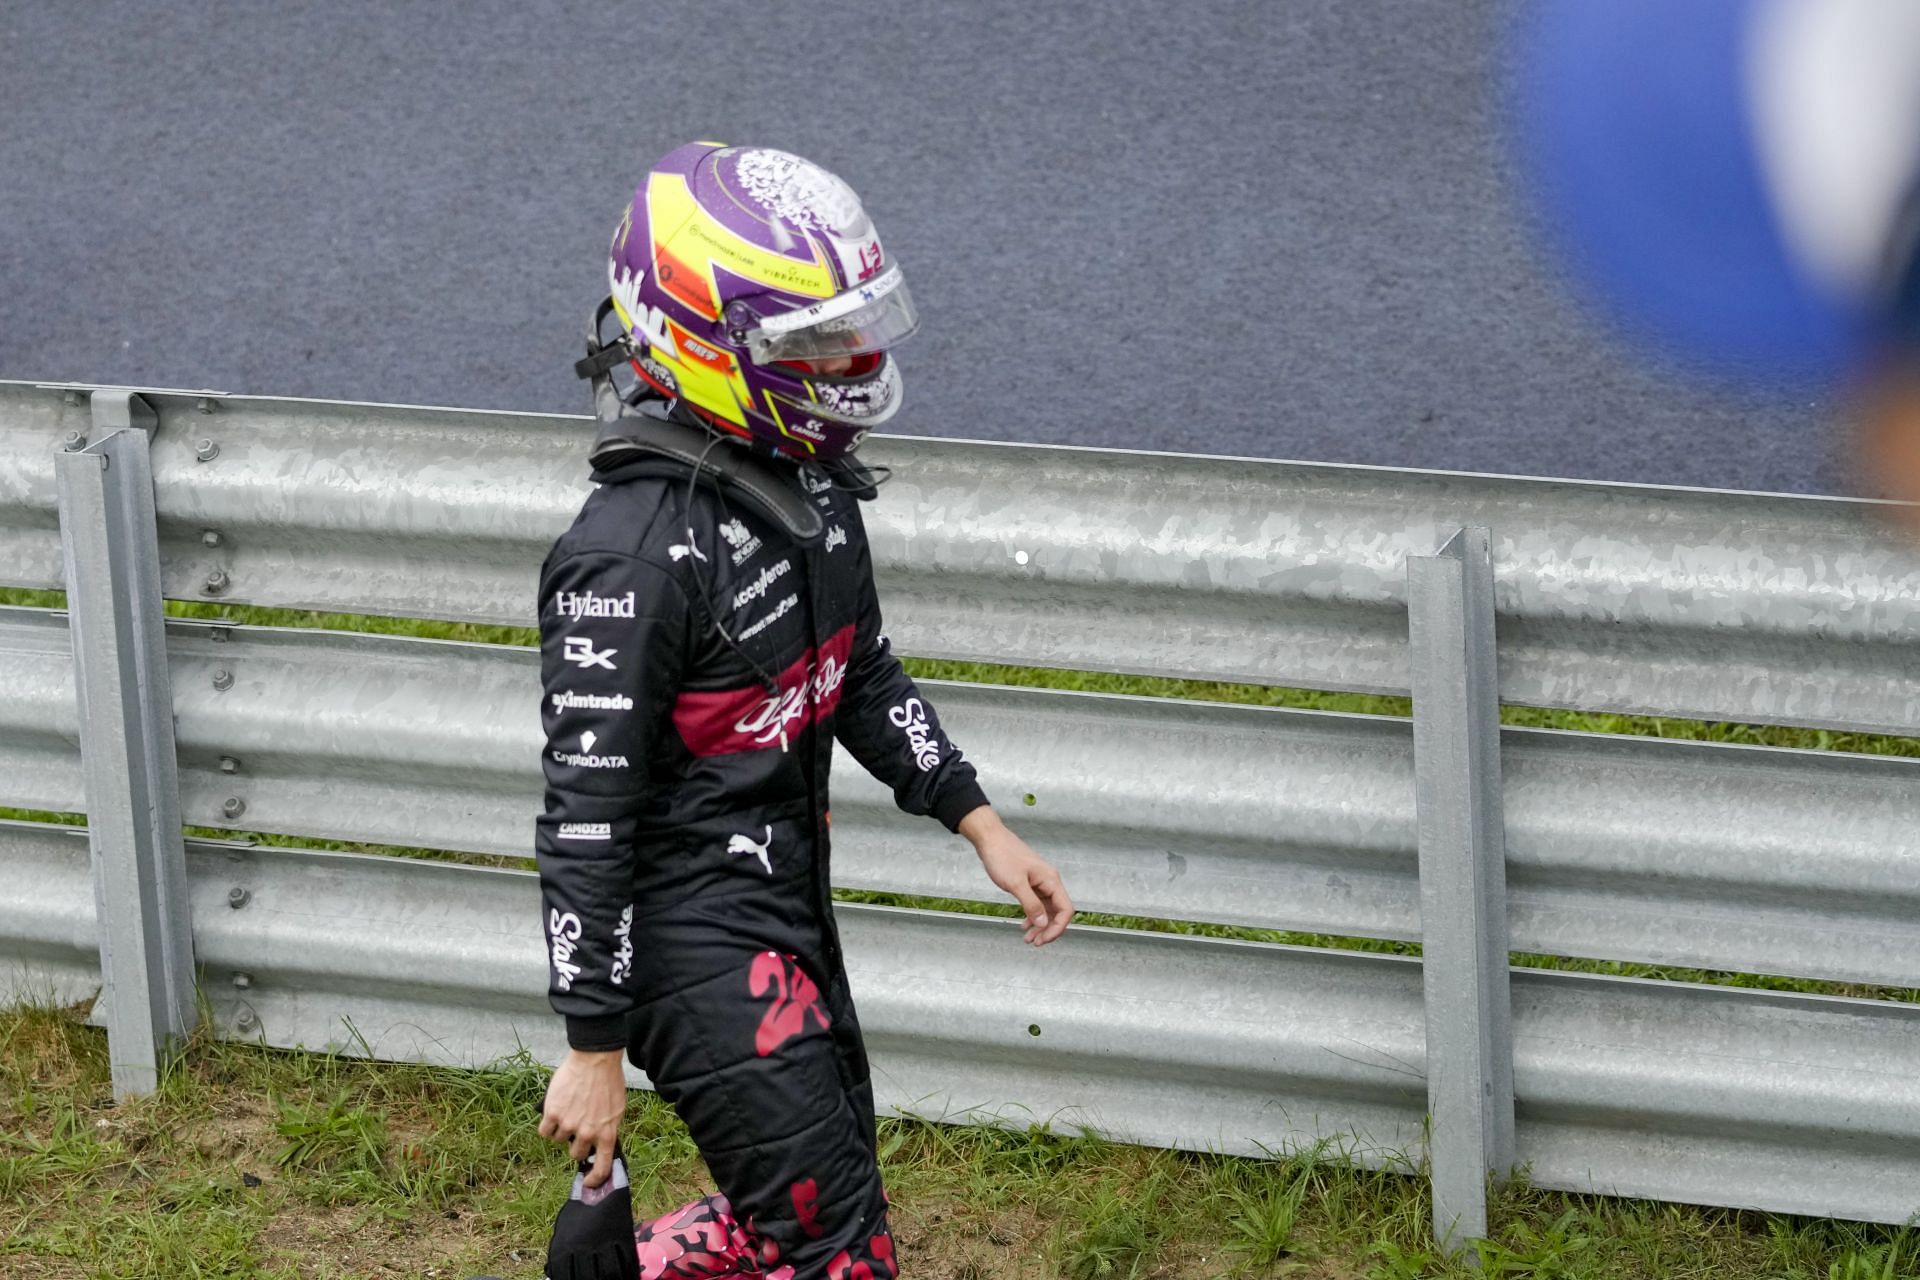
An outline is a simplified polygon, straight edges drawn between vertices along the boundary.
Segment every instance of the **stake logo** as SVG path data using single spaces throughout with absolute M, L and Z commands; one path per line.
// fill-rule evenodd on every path
M 619 650 L 612 648 L 596 651 L 590 637 L 569 636 L 564 639 L 563 658 L 583 668 L 598 667 L 611 671 L 617 669 L 611 659 Z
M 847 543 L 848 535 L 843 526 L 837 524 L 830 527 L 826 533 L 824 547 L 829 554 L 838 547 Z
M 919 698 L 909 698 L 902 704 L 889 710 L 889 722 L 905 731 L 909 747 L 921 772 L 930 771 L 937 767 L 941 758 L 940 748 L 926 717 L 924 705 Z
M 631 938 L 633 907 L 630 902 L 623 910 L 619 922 L 614 931 L 615 946 L 610 973 L 610 981 L 614 986 L 622 985 L 632 969 L 633 949 Z
M 555 983 L 561 993 L 569 991 L 573 980 L 582 972 L 581 966 L 571 961 L 582 932 L 581 921 L 576 914 L 569 912 L 563 913 L 557 908 L 551 908 L 548 925 L 551 944 L 551 958 Z

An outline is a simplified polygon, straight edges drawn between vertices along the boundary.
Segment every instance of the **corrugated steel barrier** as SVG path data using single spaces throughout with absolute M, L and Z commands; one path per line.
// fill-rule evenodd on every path
M 891 633 L 904 652 L 1038 665 L 1391 692 L 1472 685 L 1482 593 L 1496 613 L 1502 701 L 1913 734 L 1920 729 L 1920 556 L 1880 534 L 1869 502 L 890 438 L 868 448 L 898 473 L 868 513 Z M 0 383 L 0 586 L 65 587 L 95 651 L 133 654 L 166 680 L 170 716 L 138 718 L 147 678 L 98 686 L 128 701 L 113 726 L 81 712 L 67 614 L 0 608 L 0 805 L 74 813 L 96 809 L 81 748 L 177 761 L 179 818 L 192 826 L 525 856 L 540 792 L 536 654 L 508 646 L 173 621 L 156 643 L 114 609 L 112 592 L 529 625 L 537 562 L 580 502 L 587 423 L 565 418 Z M 1428 1078 L 1428 1037 L 1474 1033 L 1432 1022 L 1419 959 L 1091 928 L 1036 956 L 994 920 L 846 906 L 848 956 L 887 1104 L 937 1118 L 1085 1124 L 1133 1141 L 1252 1153 L 1331 1136 L 1373 1162 L 1422 1157 L 1424 1119 L 1457 1084 Z M 1472 890 L 1522 951 L 1920 988 L 1920 760 L 1506 727 L 1460 777 L 1485 794 L 1504 844 L 1505 888 Z M 931 693 L 993 793 L 1093 911 L 1231 926 L 1419 940 L 1423 858 L 1451 869 L 1474 828 L 1444 788 L 1418 804 L 1414 722 L 1386 717 L 938 683 Z M 188 841 L 185 908 L 141 938 L 108 944 L 95 920 L 98 875 L 148 873 L 176 858 L 153 833 L 105 836 L 96 820 L 92 871 L 85 831 L 0 823 L 0 988 L 69 1000 L 144 974 L 163 1035 L 168 947 L 187 929 L 223 1035 L 477 1066 L 524 1046 L 550 1059 L 563 1048 L 545 1000 L 533 879 L 520 871 Z M 1511 1064 L 1512 1154 L 1538 1185 L 1889 1221 L 1920 1212 L 1920 1006 L 1516 970 L 1491 1072 Z M 963 844 L 895 810 L 886 791 L 843 758 L 836 776 L 836 879 L 841 886 L 958 899 L 992 894 Z M 114 588 L 71 549 L 86 514 L 57 496 L 90 475 L 111 511 L 150 457 L 157 572 Z M 1465 525 L 1486 525 L 1490 560 L 1461 559 L 1426 580 L 1469 584 L 1412 604 L 1450 622 L 1408 640 L 1408 570 Z M 1492 703 L 1427 709 L 1426 743 L 1465 743 Z M 1484 1206 L 1458 1187 L 1442 1192 L 1436 1221 L 1484 1230 Z M 116 1088 L 138 1091 L 138 1055 L 115 1057 Z M 1502 1173 L 1499 1149 L 1467 1167 Z

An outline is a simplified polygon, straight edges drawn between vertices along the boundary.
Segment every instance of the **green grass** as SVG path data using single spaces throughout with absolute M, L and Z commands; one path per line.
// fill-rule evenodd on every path
M 0 1276 L 49 1278 L 300 1277 L 538 1276 L 547 1232 L 572 1174 L 563 1152 L 534 1130 L 548 1073 L 523 1057 L 477 1072 L 372 1062 L 323 1054 L 282 1052 L 198 1036 L 167 1064 L 158 1092 L 120 1107 L 111 1102 L 105 1038 L 74 1010 L 13 1009 L 0 1022 Z M 882 1121 L 879 1141 L 907 1275 L 933 1280 L 1305 1277 L 1327 1280 L 1463 1280 L 1476 1272 L 1433 1255 L 1424 1183 L 1402 1171 L 1367 1170 L 1330 1143 L 1288 1158 L 1247 1159 L 1145 1149 L 1048 1131 L 948 1127 L 905 1119 Z M 1901 1230 L 1542 1191 L 1515 1184 L 1495 1196 L 1485 1275 L 1558 1280 L 1873 1280 L 1914 1275 L 1920 1236 Z M 673 1113 L 652 1094 L 633 1094 L 623 1135 L 639 1206 L 661 1213 L 708 1189 L 697 1154 Z

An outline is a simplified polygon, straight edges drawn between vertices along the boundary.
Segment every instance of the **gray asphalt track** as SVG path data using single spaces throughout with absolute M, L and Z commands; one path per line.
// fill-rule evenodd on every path
M 1507 192 L 1493 114 L 1499 0 L 1120 0 L 1076 6 L 1014 2 L 756 4 L 739 1 L 203 4 L 4 2 L 0 7 L 0 377 L 206 387 L 248 392 L 578 412 L 586 402 L 568 367 L 602 276 L 606 241 L 634 183 L 654 157 L 693 137 L 777 145 L 810 156 L 853 182 L 911 281 L 925 327 L 905 350 L 905 432 L 1781 490 L 1848 492 L 1825 405 L 1731 401 L 1645 367 L 1587 321 L 1547 278 Z

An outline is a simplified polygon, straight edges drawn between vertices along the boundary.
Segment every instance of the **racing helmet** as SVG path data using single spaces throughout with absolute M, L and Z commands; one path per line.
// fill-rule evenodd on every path
M 896 414 L 902 399 L 901 378 L 888 349 L 915 331 L 918 321 L 901 269 L 888 259 L 856 193 L 841 179 L 804 159 L 780 150 L 697 141 L 671 152 L 650 170 L 616 229 L 608 255 L 611 303 L 626 334 L 634 371 L 654 390 L 716 432 L 761 442 L 787 456 L 819 462 L 849 454 L 867 433 Z

